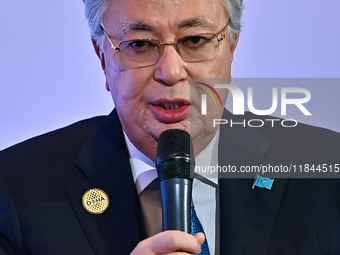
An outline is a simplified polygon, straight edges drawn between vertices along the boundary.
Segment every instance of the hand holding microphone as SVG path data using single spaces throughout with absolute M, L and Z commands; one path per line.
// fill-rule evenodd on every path
M 190 215 L 191 211 L 192 179 L 190 175 L 194 168 L 195 162 L 190 135 L 186 131 L 174 129 L 164 131 L 160 136 L 158 143 L 156 164 L 162 195 L 163 219 L 163 232 L 157 234 L 140 242 L 131 255 L 148 254 L 165 254 L 177 252 L 182 255 L 184 251 L 191 254 L 197 254 L 201 252 L 201 246 L 205 239 L 204 233 L 199 233 L 194 236 L 191 235 L 191 219 Z

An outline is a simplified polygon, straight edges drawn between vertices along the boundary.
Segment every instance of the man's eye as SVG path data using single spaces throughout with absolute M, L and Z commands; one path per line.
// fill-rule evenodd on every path
M 200 36 L 189 36 L 191 37 L 187 37 L 186 40 L 183 41 L 183 43 L 187 46 L 191 47 L 195 47 L 202 46 L 209 41 L 207 38 Z
M 133 41 L 129 42 L 129 45 L 128 43 L 127 48 L 134 50 L 143 51 L 145 51 L 154 47 L 154 45 L 150 42 L 145 41 L 141 41 L 137 40 L 139 41 Z

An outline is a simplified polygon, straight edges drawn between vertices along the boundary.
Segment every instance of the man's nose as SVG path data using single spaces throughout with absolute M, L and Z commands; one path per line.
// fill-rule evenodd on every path
M 154 73 L 154 79 L 157 81 L 169 86 L 171 86 L 177 83 L 182 80 L 188 79 L 187 63 L 183 61 L 176 49 L 176 45 L 170 43 L 162 45 L 162 52 L 159 60 L 156 65 L 156 69 Z

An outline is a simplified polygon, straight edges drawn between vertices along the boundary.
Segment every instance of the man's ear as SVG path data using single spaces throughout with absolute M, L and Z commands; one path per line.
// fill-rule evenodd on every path
M 104 73 L 106 72 L 105 67 L 105 61 L 104 54 L 100 48 L 97 44 L 97 42 L 93 39 L 95 38 L 91 38 L 92 43 L 96 54 L 100 60 L 101 61 L 101 65 L 104 72 Z
M 97 44 L 97 42 L 92 38 L 91 38 L 94 49 L 96 54 L 100 60 L 101 61 L 101 65 L 105 75 L 106 75 L 105 63 L 105 59 L 104 54 L 100 48 Z M 109 91 L 110 91 L 110 89 L 107 81 L 106 79 L 105 86 L 106 90 Z
M 233 60 L 234 56 L 234 52 L 238 43 L 239 38 L 239 34 L 235 35 L 235 36 L 233 45 L 230 46 L 231 58 L 231 63 Z

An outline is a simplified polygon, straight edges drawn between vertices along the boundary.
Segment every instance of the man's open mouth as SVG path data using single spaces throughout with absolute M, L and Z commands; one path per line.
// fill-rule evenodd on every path
M 190 102 L 183 99 L 177 100 L 160 99 L 154 102 L 153 103 L 151 109 L 154 115 L 159 121 L 169 123 L 177 122 L 189 117 L 190 113 Z
M 160 106 L 167 110 L 170 110 L 177 109 L 183 106 L 185 104 L 181 102 L 176 102 L 174 103 L 161 103 L 157 106 Z

